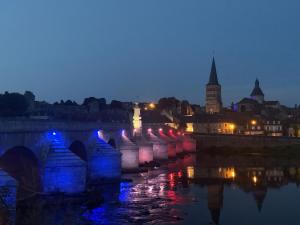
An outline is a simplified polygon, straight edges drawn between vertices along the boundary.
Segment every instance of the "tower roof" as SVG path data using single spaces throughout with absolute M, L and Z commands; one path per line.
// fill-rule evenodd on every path
M 262 210 L 263 204 L 267 194 L 267 189 L 265 188 L 260 188 L 256 190 L 254 190 L 253 195 L 254 199 L 255 199 L 258 211 L 261 212 Z
M 264 94 L 260 87 L 259 81 L 260 80 L 256 79 L 255 84 L 255 86 L 251 94 L 251 97 L 256 96 L 264 96 Z
M 215 61 L 214 57 L 213 57 L 211 69 L 209 80 L 208 85 L 219 85 L 217 73 Z

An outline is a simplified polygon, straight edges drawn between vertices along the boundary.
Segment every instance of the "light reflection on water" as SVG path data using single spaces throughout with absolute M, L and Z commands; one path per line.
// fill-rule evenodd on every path
M 192 155 L 167 163 L 160 168 L 143 173 L 123 176 L 134 181 L 113 185 L 107 185 L 92 194 L 91 197 L 82 201 L 72 200 L 67 203 L 65 199 L 52 201 L 36 200 L 27 204 L 32 205 L 32 211 L 19 206 L 17 213 L 17 224 L 26 225 L 53 225 L 63 224 L 70 225 L 98 225 L 105 224 L 118 225 L 135 224 L 156 225 L 163 224 L 205 225 L 210 224 L 233 225 L 267 225 L 300 224 L 299 207 L 300 192 L 298 188 L 300 181 L 300 159 L 278 159 L 254 157 L 228 157 L 204 155 L 196 156 Z M 102 199 L 103 203 L 96 198 Z

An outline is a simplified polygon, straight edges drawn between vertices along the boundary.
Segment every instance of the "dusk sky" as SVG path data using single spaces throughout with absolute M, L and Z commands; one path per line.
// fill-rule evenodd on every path
M 0 0 L 0 91 L 21 92 L 32 90 L 38 99 L 52 102 L 62 99 L 72 99 L 82 103 L 83 98 L 91 96 L 129 101 L 155 101 L 164 96 L 173 96 L 203 105 L 206 84 L 208 80 L 213 52 L 216 59 L 219 80 L 222 85 L 224 105 L 229 105 L 231 101 L 237 101 L 249 95 L 254 85 L 254 80 L 258 77 L 267 100 L 279 100 L 284 104 L 290 105 L 299 104 L 300 64 L 300 0 L 254 0 L 248 1 L 232 0 L 82 0 Z

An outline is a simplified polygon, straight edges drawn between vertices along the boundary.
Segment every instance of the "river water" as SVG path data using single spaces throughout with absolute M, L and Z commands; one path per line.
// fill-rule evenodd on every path
M 16 224 L 25 225 L 97 225 L 104 224 L 119 225 L 134 224 L 157 225 L 163 224 L 204 225 L 212 224 L 229 225 L 300 225 L 300 191 L 299 187 L 300 181 L 300 159 L 294 158 L 281 158 L 265 157 L 257 155 L 237 156 L 204 155 L 190 155 L 164 164 L 159 168 L 153 169 L 143 173 L 124 175 L 124 178 L 133 180 L 114 185 L 106 185 L 91 192 L 90 196 L 79 200 L 62 197 L 56 197 L 52 199 L 35 198 L 18 203 L 16 219 Z

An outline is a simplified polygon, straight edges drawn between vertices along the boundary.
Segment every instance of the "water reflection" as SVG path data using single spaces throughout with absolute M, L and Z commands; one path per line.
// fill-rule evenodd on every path
M 300 224 L 297 210 L 299 206 L 298 198 L 300 194 L 298 187 L 300 183 L 300 159 L 278 158 L 254 156 L 232 156 L 228 157 L 212 155 L 191 155 L 168 163 L 160 168 L 143 173 L 127 175 L 123 178 L 132 179 L 132 182 L 124 182 L 117 184 L 91 188 L 88 194 L 74 198 L 62 196 L 48 197 L 38 196 L 17 202 L 17 209 L 16 224 L 25 225 L 57 225 L 64 224 L 68 225 L 133 224 L 185 224 L 189 225 L 198 224 L 215 224 L 228 225 L 237 224 L 241 225 L 266 224 L 278 225 L 285 224 Z

